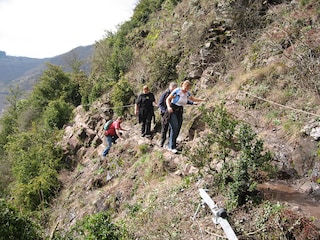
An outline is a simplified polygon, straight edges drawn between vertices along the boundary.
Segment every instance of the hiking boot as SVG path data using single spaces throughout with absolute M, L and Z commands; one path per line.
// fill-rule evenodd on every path
M 175 154 L 179 152 L 178 151 L 177 149 L 170 149 L 171 152 Z

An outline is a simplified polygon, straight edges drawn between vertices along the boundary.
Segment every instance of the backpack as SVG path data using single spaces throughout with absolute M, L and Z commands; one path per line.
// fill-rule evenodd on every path
M 104 125 L 104 130 L 108 130 L 110 126 L 113 122 L 113 120 L 111 119 L 107 121 Z

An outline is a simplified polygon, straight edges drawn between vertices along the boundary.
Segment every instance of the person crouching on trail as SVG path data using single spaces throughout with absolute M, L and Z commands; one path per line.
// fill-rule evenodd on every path
M 121 116 L 117 118 L 117 120 L 112 123 L 109 128 L 105 132 L 106 141 L 107 145 L 102 154 L 103 157 L 105 157 L 109 152 L 113 143 L 119 138 L 121 139 L 125 139 L 122 136 L 122 132 L 120 131 L 128 131 L 125 129 L 121 128 L 121 124 L 124 120 L 125 119 Z
M 177 153 L 176 145 L 176 141 L 180 131 L 182 125 L 183 119 L 183 106 L 187 104 L 188 104 L 188 100 L 192 101 L 193 102 L 202 102 L 207 100 L 193 97 L 189 91 L 191 87 L 191 82 L 187 80 L 185 81 L 184 81 L 181 88 L 180 87 L 173 90 L 169 95 L 166 100 L 167 109 L 170 114 L 170 118 L 169 122 L 170 130 L 169 148 L 173 153 Z
M 151 125 L 152 119 L 154 115 L 154 106 L 158 106 L 155 100 L 155 97 L 153 93 L 149 91 L 148 85 L 144 85 L 146 86 L 143 86 L 143 93 L 140 94 L 136 100 L 135 105 L 135 114 L 138 115 L 138 119 L 141 124 L 141 133 L 142 137 L 150 137 L 151 135 Z

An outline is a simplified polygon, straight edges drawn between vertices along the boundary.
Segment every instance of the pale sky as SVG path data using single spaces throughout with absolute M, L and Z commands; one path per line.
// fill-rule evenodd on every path
M 65 53 L 79 46 L 85 46 L 93 44 L 105 36 L 106 31 L 116 31 L 118 25 L 130 19 L 138 0 L 0 0 L 0 51 L 5 51 L 7 55 L 14 56 L 19 56 L 35 58 L 50 58 Z

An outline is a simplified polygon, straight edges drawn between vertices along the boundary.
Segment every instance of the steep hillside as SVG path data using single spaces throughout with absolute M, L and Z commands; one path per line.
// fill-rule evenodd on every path
M 118 140 L 105 160 L 100 158 L 104 146 L 103 129 L 104 119 L 111 109 L 109 91 L 86 112 L 81 106 L 76 109 L 74 122 L 65 128 L 62 144 L 65 150 L 65 160 L 71 169 L 61 171 L 60 181 L 64 184 L 48 213 L 47 234 L 51 236 L 66 235 L 74 225 L 86 216 L 105 211 L 111 211 L 113 221 L 122 224 L 129 232 L 132 239 L 221 239 L 225 236 L 220 226 L 213 223 L 211 210 L 201 207 L 200 189 L 206 189 L 218 206 L 228 209 L 228 220 L 239 239 L 319 239 L 320 220 L 319 205 L 320 201 L 318 141 L 319 135 L 319 83 L 320 5 L 317 1 L 228 1 L 182 0 L 178 1 L 164 1 L 159 10 L 152 13 L 144 25 L 137 27 L 127 36 L 134 48 L 134 59 L 130 70 L 125 75 L 138 95 L 143 84 L 151 86 L 158 99 L 170 80 L 180 81 L 188 79 L 194 83 L 191 93 L 208 100 L 203 104 L 185 107 L 183 127 L 178 140 L 183 153 L 174 154 L 159 146 L 160 135 L 158 126 L 160 117 L 158 113 L 151 139 L 140 137 L 137 120 L 133 113 L 132 102 L 128 102 L 124 127 L 130 129 L 125 135 L 125 140 Z M 260 169 L 252 169 L 244 175 L 254 175 L 257 179 L 257 191 L 250 192 L 242 205 L 232 208 L 230 198 L 239 196 L 227 194 L 228 187 L 223 188 L 217 178 L 220 173 L 225 174 L 224 185 L 235 183 L 232 187 L 236 188 L 236 178 L 223 170 L 223 165 L 240 161 L 242 152 L 235 146 L 223 149 L 218 143 L 205 145 L 208 136 L 217 137 L 232 131 L 226 128 L 229 118 L 221 118 L 219 110 L 221 103 L 226 110 L 228 117 L 238 120 L 244 126 L 250 126 L 256 135 L 253 137 L 245 131 L 230 140 L 233 144 L 243 137 L 251 138 L 252 150 L 258 151 L 260 141 L 255 138 L 263 140 L 263 153 L 270 151 L 272 159 L 269 170 L 274 166 L 278 169 L 270 175 Z M 168 79 L 163 79 L 159 65 L 175 63 L 175 74 L 168 75 Z M 215 130 L 212 123 L 219 116 L 222 120 L 215 136 L 209 135 Z M 258 204 L 255 199 L 261 196 L 264 200 Z M 204 116 L 213 116 L 207 122 Z M 255 159 L 261 156 L 252 154 Z

